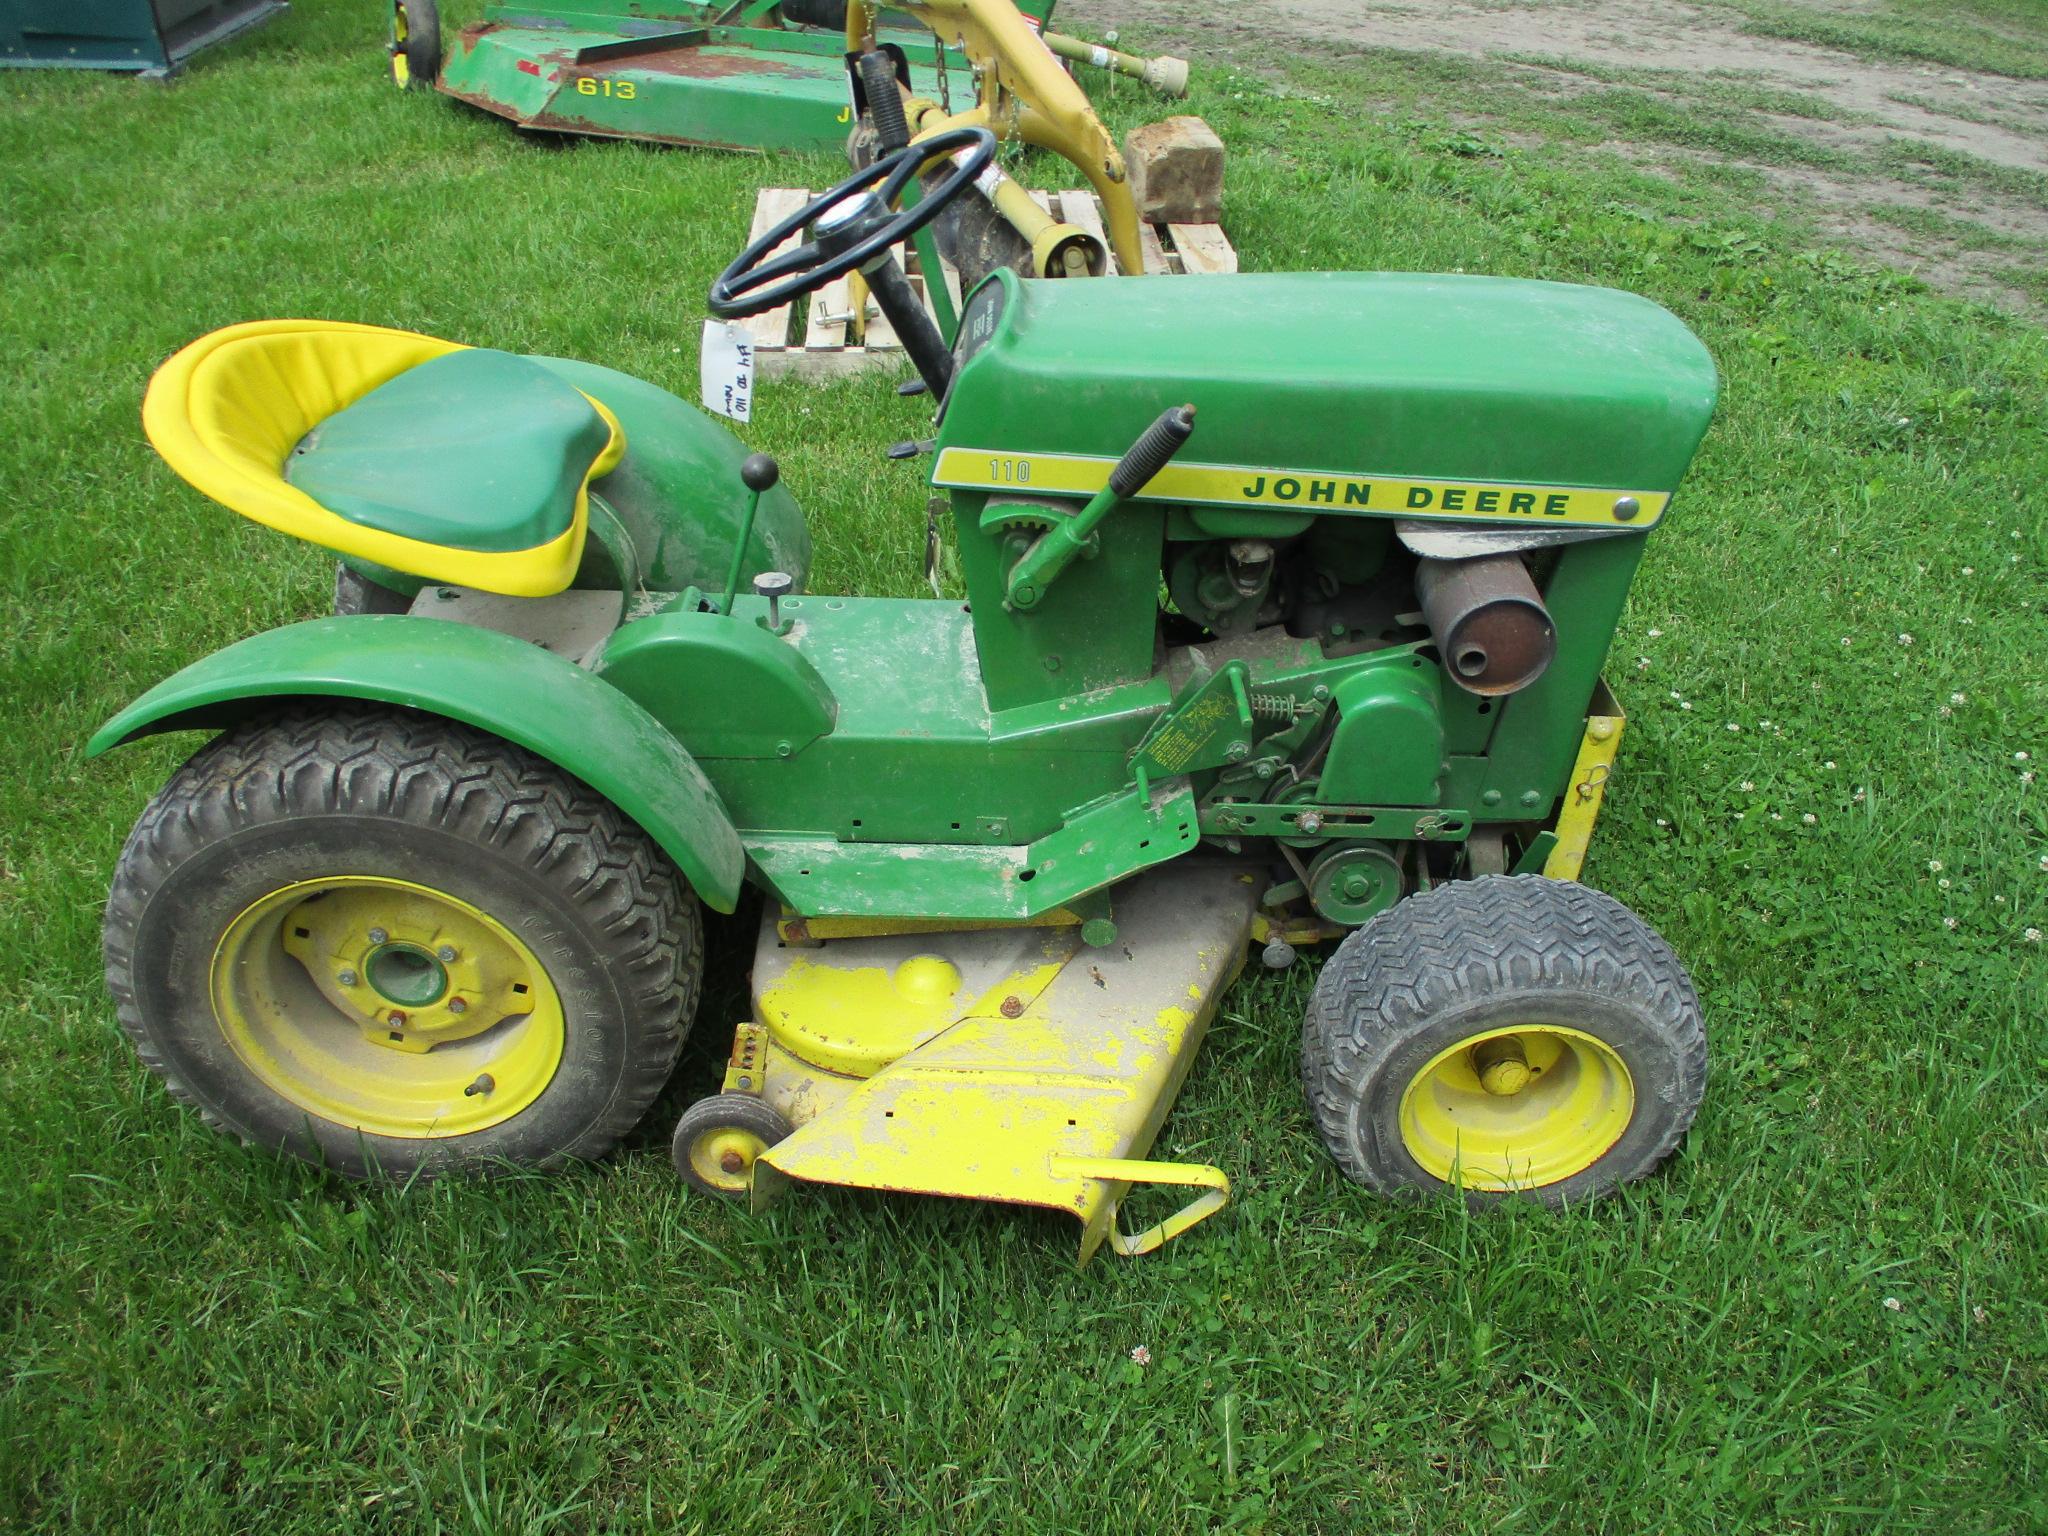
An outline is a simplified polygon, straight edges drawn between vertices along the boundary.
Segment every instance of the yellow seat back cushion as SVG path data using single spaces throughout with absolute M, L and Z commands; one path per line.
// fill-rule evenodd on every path
M 272 319 L 231 326 L 202 337 L 169 359 L 152 379 L 142 408 L 146 434 L 169 466 L 196 489 L 254 521 L 352 557 L 425 578 L 519 596 L 541 596 L 564 590 L 575 575 L 587 530 L 587 483 L 611 471 L 625 451 L 624 435 L 603 403 L 592 400 L 612 434 L 578 491 L 572 525 L 559 536 L 532 549 L 494 552 L 455 549 L 352 523 L 284 480 L 282 468 L 292 450 L 311 428 L 399 374 L 462 346 L 418 333 L 344 322 Z

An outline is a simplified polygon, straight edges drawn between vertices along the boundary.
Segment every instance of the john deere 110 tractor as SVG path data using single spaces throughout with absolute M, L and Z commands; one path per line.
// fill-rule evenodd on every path
M 144 422 L 171 467 L 227 507 L 340 554 L 387 612 L 317 619 L 249 637 L 166 680 L 97 733 L 93 752 L 166 730 L 215 732 L 144 811 L 118 865 L 105 919 L 109 988 L 144 1061 L 224 1132 L 358 1175 L 587 1160 L 609 1151 L 657 1099 L 697 1008 L 704 908 L 761 907 L 750 988 L 720 1091 L 681 1116 L 674 1155 L 693 1186 L 761 1199 L 790 1179 L 1021 1202 L 1073 1213 L 1082 1250 L 1147 1251 L 1226 1203 L 1223 1169 L 1147 1158 L 1216 1007 L 1250 953 L 1276 968 L 1330 941 L 1302 1034 L 1308 1117 L 1345 1173 L 1376 1190 L 1578 1200 L 1643 1174 L 1675 1147 L 1701 1099 L 1705 1047 L 1696 996 L 1668 946 L 1615 900 L 1575 882 L 1622 724 L 1600 672 L 1633 575 L 1711 416 L 1716 374 L 1699 341 L 1661 307 L 1614 290 L 1467 276 L 1313 274 L 1054 283 L 998 272 L 970 295 L 952 348 L 906 300 L 891 250 L 973 182 L 995 148 L 985 129 L 961 128 L 884 156 L 750 247 L 712 287 L 711 311 L 738 317 L 860 268 L 916 358 L 936 408 L 928 481 L 947 499 L 966 601 L 808 593 L 808 538 L 774 463 L 666 392 L 595 364 L 498 352 L 361 324 L 264 320 L 212 333 L 170 359 L 150 384 Z M 1114 1221 L 1133 1186 L 1182 1186 L 1189 1204 L 1135 1233 Z M 912 209 L 891 207 L 925 163 L 946 171 Z M 905 485 L 904 538 L 923 538 L 925 494 Z

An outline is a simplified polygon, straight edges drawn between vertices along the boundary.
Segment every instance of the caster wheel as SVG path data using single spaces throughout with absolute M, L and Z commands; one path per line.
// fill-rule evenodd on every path
M 440 25 L 436 0 L 391 0 L 391 22 L 388 53 L 392 78 L 399 89 L 431 88 L 437 80 L 442 56 Z
M 1325 1144 L 1348 1177 L 1383 1194 L 1410 1195 L 1458 1187 L 1479 1201 L 1521 1194 L 1552 1205 L 1592 1198 L 1649 1173 L 1674 1149 L 1695 1116 L 1705 1087 L 1706 1049 L 1699 1004 L 1685 971 L 1664 941 L 1611 896 L 1579 885 L 1536 877 L 1491 876 L 1451 883 L 1398 903 L 1346 939 L 1320 975 L 1305 1024 L 1302 1068 L 1306 1094 Z
M 694 1103 L 681 1117 L 673 1137 L 673 1157 L 678 1173 L 695 1188 L 722 1196 L 745 1195 L 751 1187 L 751 1167 L 760 1154 L 792 1133 L 792 1127 L 774 1108 L 750 1094 L 722 1093 Z

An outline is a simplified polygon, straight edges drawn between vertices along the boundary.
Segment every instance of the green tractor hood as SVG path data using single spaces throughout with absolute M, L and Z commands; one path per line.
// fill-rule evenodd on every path
M 1716 401 L 1717 377 L 1707 350 L 1679 319 L 1650 300 L 1615 290 L 1529 280 L 1413 274 L 1305 274 L 1126 278 L 1113 283 L 1022 282 L 1001 271 L 976 291 L 962 320 L 959 369 L 941 425 L 935 484 L 1018 494 L 1087 495 L 1163 407 L 1193 402 L 1198 425 L 1185 450 L 1145 490 L 1148 500 L 1297 507 L 1300 511 L 1499 520 L 1520 514 L 1641 529 L 1655 522 L 1702 438 Z

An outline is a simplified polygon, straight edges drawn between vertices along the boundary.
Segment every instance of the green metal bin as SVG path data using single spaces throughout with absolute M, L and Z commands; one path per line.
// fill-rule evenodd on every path
M 288 9 L 283 0 L 0 0 L 0 66 L 134 71 L 146 77 L 163 78 L 175 73 L 197 51 L 236 35 Z

